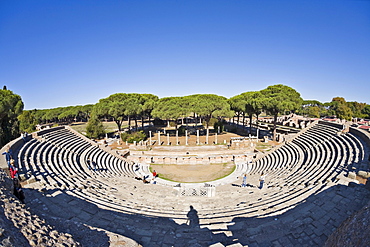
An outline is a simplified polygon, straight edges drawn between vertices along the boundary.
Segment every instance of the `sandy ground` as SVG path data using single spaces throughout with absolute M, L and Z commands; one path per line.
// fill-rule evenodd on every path
M 234 170 L 235 166 L 234 164 L 215 164 L 207 165 L 203 164 L 193 165 L 169 165 L 151 164 L 151 169 L 156 171 L 159 175 L 160 178 L 166 178 L 174 181 L 181 182 L 201 182 L 212 181 L 219 178 L 223 177 L 229 174 Z

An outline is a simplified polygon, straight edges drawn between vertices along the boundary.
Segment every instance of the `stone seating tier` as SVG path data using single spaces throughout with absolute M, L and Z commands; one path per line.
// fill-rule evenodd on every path
M 145 184 L 131 177 L 142 174 L 135 171 L 135 165 L 112 155 L 71 133 L 67 130 L 60 129 L 55 133 L 49 132 L 40 140 L 30 140 L 18 151 L 18 164 L 21 171 L 27 173 L 28 178 L 36 177 L 36 182 L 30 183 L 26 186 L 29 199 L 41 197 L 38 191 L 45 191 L 51 195 L 40 199 L 51 204 L 44 205 L 46 211 L 59 217 L 69 213 L 59 204 L 51 209 L 52 198 L 65 194 L 74 199 L 69 201 L 74 203 L 79 199 L 97 206 L 97 210 L 107 210 L 128 216 L 140 215 L 151 218 L 163 218 L 170 219 L 180 225 L 186 223 L 189 203 L 197 209 L 201 227 L 209 229 L 219 233 L 227 234 L 234 227 L 236 217 L 255 217 L 259 218 L 276 217 L 297 207 L 309 197 L 326 190 L 338 184 L 340 175 L 346 173 L 348 164 L 357 160 L 361 161 L 367 151 L 362 142 L 350 141 L 351 136 L 335 135 L 339 130 L 331 126 L 323 126 L 319 123 L 305 130 L 290 142 L 263 156 L 256 159 L 252 165 L 242 163 L 238 164 L 237 169 L 239 173 L 248 171 L 247 189 L 231 185 L 234 181 L 228 180 L 224 183 L 218 184 L 216 196 L 211 198 L 193 197 L 179 197 L 176 190 L 171 187 Z M 88 213 L 80 211 L 73 219 L 77 221 L 88 222 L 93 219 L 94 212 L 86 209 Z M 267 173 L 265 188 L 261 190 L 257 188 L 259 175 L 261 171 Z M 91 170 L 87 163 L 87 159 L 96 161 L 98 165 L 98 171 Z M 39 208 L 38 203 L 30 199 L 27 203 L 32 207 Z M 120 225 L 128 233 L 131 225 Z M 149 171 L 147 166 L 143 166 L 141 171 L 145 173 Z M 240 176 L 236 183 L 241 184 Z M 325 134 L 326 130 L 333 134 Z

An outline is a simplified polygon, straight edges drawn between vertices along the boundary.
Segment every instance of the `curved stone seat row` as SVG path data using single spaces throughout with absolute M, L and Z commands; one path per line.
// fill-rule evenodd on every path
M 304 131 L 289 143 L 266 155 L 256 160 L 251 173 L 256 174 L 263 171 L 276 179 L 283 178 L 283 185 L 287 185 L 292 186 L 305 184 L 326 183 L 330 181 L 334 182 L 336 177 L 341 173 L 348 172 L 347 166 L 351 166 L 358 162 L 364 158 L 364 149 L 360 140 L 355 137 L 350 133 L 340 134 L 341 129 L 319 123 Z M 282 185 L 281 180 L 277 184 Z
M 46 186 L 66 188 L 71 193 L 80 198 L 93 202 L 102 206 L 113 207 L 118 211 L 137 213 L 160 216 L 166 216 L 171 215 L 175 218 L 181 219 L 185 219 L 186 208 L 183 212 L 178 212 L 165 210 L 165 205 L 149 207 L 144 203 L 136 198 L 126 201 L 118 199 L 116 203 L 107 192 L 113 190 L 107 185 L 102 184 L 103 178 L 115 177 L 119 174 L 113 172 L 110 176 L 104 176 L 104 172 L 99 173 L 99 178 L 95 180 L 94 172 L 83 166 L 87 162 L 80 162 L 78 155 L 72 152 L 67 152 L 68 148 L 63 149 L 48 142 L 31 141 L 28 145 L 33 151 L 31 157 L 42 157 L 42 154 L 47 157 L 43 160 L 37 159 L 30 163 L 24 166 L 27 170 L 32 166 L 35 174 L 40 173 L 41 175 L 36 177 L 40 180 L 44 180 Z M 297 198 L 306 193 L 290 191 L 283 193 L 279 193 L 264 200 L 260 203 L 254 203 L 237 209 L 230 208 L 230 212 L 224 207 L 215 206 L 212 210 L 213 214 L 221 214 L 218 216 L 213 216 L 211 219 L 222 218 L 228 215 L 232 217 L 248 214 L 266 214 L 267 211 L 289 208 L 290 203 L 289 199 Z M 96 147 L 90 147 L 85 151 L 84 160 L 88 159 L 93 160 L 98 157 L 102 158 L 97 160 L 98 168 L 108 169 L 108 166 L 98 166 L 105 156 L 97 154 L 102 151 Z M 205 219 L 209 218 L 209 209 L 205 208 L 203 213 L 199 215 Z M 29 150 L 22 150 L 20 154 L 27 152 Z M 245 170 L 245 167 L 239 168 L 236 170 Z M 280 200 L 284 194 L 285 201 Z M 236 210 L 238 213 L 230 213 Z M 208 219 L 207 224 L 212 223 Z M 147 208 L 145 211 L 142 207 Z M 180 215 L 177 217 L 173 216 Z
M 24 144 L 18 154 L 18 164 L 22 172 L 32 175 L 39 181 L 29 186 L 38 189 L 51 189 L 58 188 L 63 189 L 66 194 L 93 204 L 101 208 L 129 215 L 143 215 L 149 217 L 159 217 L 170 218 L 180 225 L 186 222 L 189 203 L 193 204 L 198 211 L 201 226 L 226 232 L 235 217 L 263 217 L 279 215 L 298 205 L 308 197 L 319 192 L 326 187 L 335 185 L 338 174 L 347 172 L 348 168 L 363 159 L 365 153 L 363 143 L 351 134 L 336 135 L 339 129 L 321 124 L 317 124 L 299 134 L 296 138 L 270 153 L 256 160 L 252 165 L 246 164 L 239 164 L 237 171 L 248 171 L 248 188 L 234 188 L 226 183 L 217 187 L 217 196 L 213 198 L 198 198 L 179 197 L 173 188 L 141 183 L 131 177 L 139 175 L 135 170 L 135 166 L 113 156 L 96 146 L 82 142 L 80 138 L 63 130 L 43 137 L 42 141 L 34 139 Z M 260 191 L 257 187 L 258 177 L 261 172 L 267 173 L 266 187 Z M 98 168 L 95 172 L 86 160 L 95 161 Z M 148 166 L 143 171 L 149 172 Z M 80 140 L 70 140 L 76 138 Z
M 27 174 L 27 176 L 34 176 L 37 181 L 43 181 L 45 185 L 62 186 L 69 186 L 79 180 L 83 181 L 87 178 L 98 175 L 103 177 L 130 176 L 134 176 L 133 167 L 124 160 L 112 155 L 97 147 L 92 145 L 65 129 L 61 129 L 42 135 L 41 140 L 32 139 L 21 148 L 18 153 L 18 164 L 20 171 Z M 92 164 L 88 164 L 87 159 L 96 163 L 96 169 L 93 169 Z

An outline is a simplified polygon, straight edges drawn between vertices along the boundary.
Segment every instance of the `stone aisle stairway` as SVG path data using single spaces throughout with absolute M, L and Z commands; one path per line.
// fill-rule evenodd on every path
M 368 149 L 362 141 L 356 142 L 351 135 L 345 136 L 337 135 L 338 128 L 321 124 L 317 124 L 301 133 L 297 138 L 255 161 L 248 176 L 246 188 L 240 188 L 241 180 L 236 183 L 219 186 L 215 197 L 179 197 L 176 188 L 143 183 L 132 178 L 135 174 L 133 165 L 112 156 L 64 130 L 44 136 L 44 141 L 33 140 L 25 144 L 18 154 L 18 164 L 21 170 L 32 183 L 26 185 L 26 203 L 32 212 L 43 217 L 48 221 L 73 222 L 93 229 L 128 237 L 145 246 L 222 246 L 226 245 L 271 246 L 321 246 L 329 234 L 350 214 L 369 201 L 369 192 L 359 185 L 352 184 L 348 186 L 348 180 L 341 180 L 340 176 L 348 173 L 348 168 L 362 163 Z M 261 190 L 257 188 L 259 175 L 263 171 L 268 174 L 265 187 Z M 87 159 L 93 160 L 99 163 L 99 171 L 92 171 L 87 164 Z M 59 231 L 69 232 L 68 225 L 59 224 Z M 84 244 L 84 237 L 78 234 L 73 238 Z M 190 210 L 191 205 L 196 211 Z M 94 246 L 93 242 L 87 246 Z

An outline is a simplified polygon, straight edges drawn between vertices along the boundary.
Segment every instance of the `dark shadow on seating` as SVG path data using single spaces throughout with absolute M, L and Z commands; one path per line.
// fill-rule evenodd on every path
M 323 246 L 328 236 L 351 214 L 362 208 L 370 200 L 370 192 L 363 187 L 365 186 L 352 184 L 349 186 L 338 185 L 310 196 L 303 202 L 299 203 L 293 208 L 280 215 L 264 217 L 263 215 L 274 212 L 274 208 L 266 207 L 261 213 L 259 217 L 235 217 L 232 221 L 236 223 L 228 228 L 232 233 L 234 238 L 243 245 L 254 246 L 270 246 L 274 245 L 281 246 L 300 246 L 304 243 L 309 246 Z
M 312 246 L 322 246 L 326 239 L 339 224 L 348 217 L 348 212 L 353 212 L 361 208 L 369 199 L 370 193 L 362 186 L 354 186 L 350 187 L 338 185 L 310 196 L 285 213 L 275 216 L 267 215 L 278 210 L 268 205 L 258 208 L 260 217 L 238 217 L 237 214 L 244 215 L 242 211 L 250 207 L 250 211 L 257 210 L 253 208 L 253 204 L 248 204 L 244 202 L 239 203 L 237 208 L 224 210 L 226 215 L 228 211 L 235 216 L 228 228 L 232 235 L 227 237 L 222 231 L 226 230 L 213 227 L 209 231 L 208 227 L 214 224 L 229 222 L 222 216 L 215 215 L 211 224 L 207 225 L 202 224 L 202 217 L 191 205 L 188 214 L 181 216 L 184 220 L 188 217 L 188 222 L 178 225 L 172 218 L 151 216 L 130 213 L 130 206 L 121 207 L 121 213 L 114 210 L 101 209 L 87 199 L 83 200 L 65 193 L 67 191 L 47 190 L 44 194 L 36 190 L 26 189 L 26 203 L 32 212 L 45 219 L 49 225 L 59 225 L 58 232 L 71 232 L 75 240 L 80 242 L 85 246 L 108 246 L 108 237 L 104 232 L 87 229 L 83 232 L 89 231 L 89 237 L 80 235 L 71 228 L 76 222 L 81 227 L 86 228 L 85 224 L 131 238 L 144 246 L 153 246 L 152 237 L 157 234 L 156 244 L 160 246 L 189 246 L 189 242 L 201 246 L 207 246 L 220 242 L 225 245 L 236 243 L 252 246 L 271 246 L 271 243 L 278 241 L 280 245 L 285 246 L 291 245 L 296 246 L 306 243 Z M 106 239 L 106 245 L 97 245 L 90 239 Z M 34 202 L 32 196 L 36 198 L 46 206 Z M 52 224 L 56 221 L 66 222 L 64 224 Z M 241 205 L 245 209 L 239 209 Z

